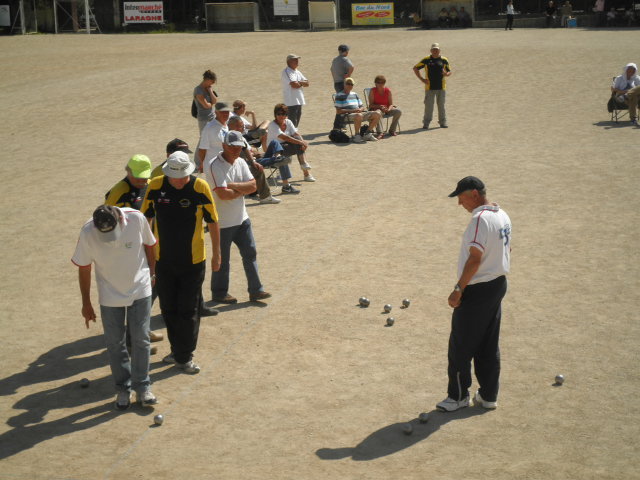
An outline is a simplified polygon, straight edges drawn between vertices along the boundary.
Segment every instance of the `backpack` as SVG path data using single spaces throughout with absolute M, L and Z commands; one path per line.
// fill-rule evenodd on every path
M 191 109 L 191 113 L 192 117 L 197 118 L 198 116 L 198 111 L 195 98 L 194 98 L 192 102 Z
M 337 129 L 332 129 L 329 135 L 329 138 L 332 142 L 337 143 L 348 143 L 351 141 L 350 140 L 349 136 L 342 131 Z

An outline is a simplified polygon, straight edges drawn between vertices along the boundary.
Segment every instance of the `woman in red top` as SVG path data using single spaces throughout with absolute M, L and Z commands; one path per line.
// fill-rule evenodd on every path
M 391 90 L 385 86 L 386 82 L 386 78 L 381 75 L 375 76 L 375 88 L 370 89 L 368 101 L 370 110 L 380 110 L 383 115 L 392 115 L 392 122 L 388 132 L 392 136 L 398 135 L 397 130 L 400 117 L 403 113 L 393 104 L 393 100 Z

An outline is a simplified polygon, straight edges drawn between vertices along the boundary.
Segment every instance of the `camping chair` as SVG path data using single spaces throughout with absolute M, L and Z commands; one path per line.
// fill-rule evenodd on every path
M 389 130 L 389 121 L 391 117 L 392 119 L 392 115 L 387 113 L 383 115 L 381 120 L 384 119 L 385 121 L 385 127 L 383 133 L 385 133 L 386 134 Z M 365 102 L 366 108 L 369 109 L 369 95 L 372 88 L 365 88 L 363 91 Z M 379 121 L 378 127 L 378 131 L 380 131 L 381 127 Z M 398 121 L 398 133 L 400 130 L 400 125 Z
M 623 117 L 629 113 L 628 110 L 629 108 L 626 102 L 619 100 L 612 87 L 611 88 L 611 96 L 607 104 L 607 108 L 611 116 L 611 121 L 615 121 L 616 123 Z M 615 81 L 616 77 L 614 75 L 613 80 Z
M 348 127 L 349 131 L 350 137 L 354 137 L 353 127 L 354 121 L 348 119 L 348 114 L 336 114 L 334 122 L 333 129 L 343 130 L 345 125 Z M 335 92 L 332 96 L 332 102 L 335 109 L 335 99 L 336 95 Z M 355 132 L 358 133 L 360 132 Z

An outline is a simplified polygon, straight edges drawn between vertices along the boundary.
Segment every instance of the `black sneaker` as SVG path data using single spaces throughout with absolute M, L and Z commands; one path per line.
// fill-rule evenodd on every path
M 285 194 L 296 194 L 300 193 L 300 190 L 294 187 L 290 184 L 288 184 L 282 186 L 282 193 Z
M 215 316 L 219 314 L 219 310 L 218 310 L 214 308 L 203 305 L 201 305 L 199 309 L 199 313 L 200 317 L 204 317 Z

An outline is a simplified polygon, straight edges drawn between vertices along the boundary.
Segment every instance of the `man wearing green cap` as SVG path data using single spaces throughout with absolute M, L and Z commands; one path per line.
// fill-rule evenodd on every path
M 127 173 L 126 177 L 111 188 L 105 195 L 105 205 L 121 207 L 130 207 L 139 210 L 144 197 L 148 181 L 151 174 L 151 163 L 147 155 L 137 154 L 130 158 L 125 169 Z

